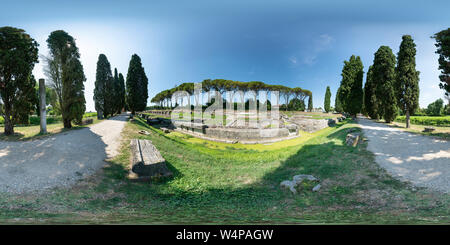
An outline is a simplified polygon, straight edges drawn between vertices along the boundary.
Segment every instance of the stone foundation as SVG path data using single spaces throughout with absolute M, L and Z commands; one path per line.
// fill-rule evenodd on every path
M 237 142 L 246 144 L 265 143 L 269 143 L 292 138 L 298 137 L 298 132 L 294 131 L 291 131 L 287 128 L 277 128 L 259 129 L 218 127 L 209 127 L 200 123 L 192 123 L 176 121 L 174 123 L 176 130 L 185 133 L 198 137 L 210 140 L 229 143 L 237 143 Z
M 332 126 L 333 122 L 332 122 L 327 119 L 311 119 L 303 117 L 295 116 L 293 117 L 286 120 L 286 121 L 296 125 L 298 126 L 300 130 L 312 133 L 313 132 Z

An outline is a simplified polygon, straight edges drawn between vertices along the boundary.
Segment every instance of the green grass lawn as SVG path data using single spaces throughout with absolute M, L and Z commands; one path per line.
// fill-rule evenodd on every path
M 78 129 L 90 126 L 93 124 L 87 125 L 72 125 L 72 129 L 65 129 L 62 122 L 47 124 L 47 134 L 40 134 L 40 125 L 22 126 L 23 125 L 14 126 L 14 135 L 8 136 L 4 135 L 4 129 L 3 125 L 0 125 L 0 140 L 10 141 L 25 140 L 30 140 L 39 138 L 71 130 Z M 96 117 L 89 117 L 94 120 L 94 124 L 100 122 Z
M 344 144 L 345 136 L 350 128 L 360 129 L 354 123 L 348 122 L 288 141 L 279 142 L 269 145 L 247 145 L 218 143 L 194 138 L 175 133 L 165 134 L 137 118 L 127 124 L 122 134 L 124 139 L 121 154 L 111 161 L 101 172 L 70 189 L 57 189 L 45 194 L 0 195 L 0 223 L 139 223 L 162 224 L 172 223 L 189 224 L 232 224 L 365 223 L 450 223 L 450 195 L 434 192 L 421 188 L 414 188 L 392 178 L 374 162 L 374 155 L 366 150 L 366 142 L 353 148 Z M 161 152 L 174 176 L 170 179 L 163 179 L 149 183 L 135 183 L 126 179 L 130 160 L 129 143 L 130 138 L 150 139 Z M 292 178 L 295 174 L 311 174 L 321 179 L 322 189 L 318 192 L 311 192 L 312 182 L 301 187 L 297 196 L 279 186 L 281 181 Z M 144 129 L 151 133 L 148 137 L 137 133 Z
M 398 122 L 392 122 L 387 124 L 387 125 L 412 133 L 419 134 L 436 137 L 442 139 L 450 140 L 450 127 L 448 126 L 431 126 L 432 127 L 436 129 L 432 132 L 423 132 L 426 126 L 427 127 L 431 127 L 424 125 L 420 125 L 410 124 L 410 128 L 406 128 L 406 123 Z M 383 120 L 378 120 L 377 122 L 386 124 Z
M 420 125 L 439 126 L 444 127 L 450 127 L 450 116 L 411 116 L 410 118 L 410 122 L 411 124 Z M 398 116 L 395 120 L 395 122 L 405 123 L 406 121 L 406 117 L 404 116 Z
M 63 132 L 70 130 L 82 128 L 86 127 L 91 125 L 77 125 L 73 124 L 71 129 L 65 129 L 62 122 L 61 116 L 49 116 L 47 119 L 47 134 L 41 134 L 40 132 L 39 117 L 35 116 L 30 117 L 30 122 L 34 122 L 29 125 L 14 125 L 14 135 L 6 136 L 4 133 L 3 117 L 0 117 L 0 140 L 9 141 L 26 140 L 30 140 L 39 138 Z M 83 115 L 83 119 L 93 119 L 93 124 L 97 123 L 101 121 L 97 119 L 97 112 L 87 112 Z M 32 121 L 31 118 L 35 118 Z

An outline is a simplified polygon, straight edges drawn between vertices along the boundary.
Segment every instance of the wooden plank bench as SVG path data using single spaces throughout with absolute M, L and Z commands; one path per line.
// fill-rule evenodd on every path
M 168 177 L 172 176 L 172 172 L 167 168 L 165 159 L 161 155 L 160 153 L 150 140 L 132 139 L 130 143 L 131 153 L 131 170 L 129 175 L 129 179 L 136 180 L 149 180 L 156 177 Z

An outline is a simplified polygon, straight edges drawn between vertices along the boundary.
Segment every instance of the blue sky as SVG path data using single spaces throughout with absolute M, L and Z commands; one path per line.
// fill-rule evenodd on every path
M 96 64 L 99 53 L 105 53 L 111 64 L 126 76 L 129 61 L 133 53 L 140 55 L 149 80 L 149 99 L 160 91 L 184 82 L 199 82 L 207 78 L 219 78 L 242 81 L 261 81 L 271 84 L 281 84 L 293 87 L 298 86 L 313 91 L 314 107 L 322 107 L 326 86 L 331 86 L 333 105 L 335 93 L 340 83 L 343 62 L 353 54 L 361 56 L 365 73 L 373 61 L 373 55 L 381 45 L 389 45 L 396 54 L 403 34 L 411 34 L 417 45 L 416 64 L 420 73 L 420 106 L 425 107 L 438 98 L 443 98 L 443 91 L 439 87 L 437 55 L 431 35 L 450 26 L 450 2 L 446 1 L 365 1 L 288 1 L 284 0 L 270 1 L 205 1 L 192 0 L 164 1 L 90 1 L 13 1 L 3 2 L 0 26 L 12 26 L 24 29 L 40 44 L 39 53 L 47 56 L 46 40 L 51 31 L 63 29 L 76 38 L 87 79 L 85 92 L 88 110 L 94 110 L 93 97 Z M 37 64 L 34 73 L 37 78 L 44 77 L 41 64 Z

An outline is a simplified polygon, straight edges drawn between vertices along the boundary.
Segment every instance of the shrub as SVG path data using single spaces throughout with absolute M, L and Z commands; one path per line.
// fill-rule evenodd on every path
M 443 111 L 443 105 L 444 103 L 442 99 L 439 99 L 434 102 L 428 105 L 427 109 L 426 111 L 428 115 L 437 116 L 441 115 Z
M 60 116 L 47 116 L 47 124 L 51 124 L 58 123 L 62 121 L 62 117 Z M 38 116 L 30 116 L 29 119 L 29 125 L 40 125 L 40 117 Z M 0 116 L 0 125 L 3 125 L 4 123 L 4 118 Z
M 84 118 L 93 117 L 97 117 L 97 112 L 86 112 L 83 117 Z
M 300 111 L 304 111 L 305 109 L 305 105 L 304 101 L 303 101 L 299 99 L 295 98 L 291 100 L 290 101 L 288 105 L 288 110 Z
M 47 120 L 46 118 L 47 124 L 52 124 L 57 123 L 62 121 L 62 117 L 60 116 L 47 116 Z M 30 116 L 30 125 L 40 125 L 40 117 L 38 116 Z

